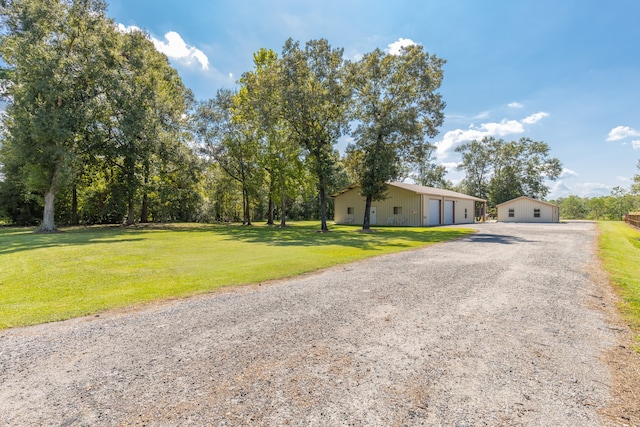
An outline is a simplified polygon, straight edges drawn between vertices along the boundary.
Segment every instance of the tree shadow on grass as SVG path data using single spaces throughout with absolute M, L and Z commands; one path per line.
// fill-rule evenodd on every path
M 414 229 L 394 227 L 376 228 L 374 233 L 359 233 L 360 228 L 343 226 L 330 229 L 329 233 L 320 233 L 312 226 L 297 226 L 285 228 L 243 227 L 230 227 L 225 230 L 215 230 L 215 232 L 225 234 L 231 239 L 235 239 L 253 243 L 258 243 L 279 246 L 298 246 L 302 247 L 315 246 L 337 246 L 356 247 L 364 249 L 376 249 L 381 245 L 402 248 L 415 247 L 407 242 L 434 243 L 450 240 L 467 235 L 468 231 L 453 229 L 442 230 Z
M 126 227 L 114 225 L 69 228 L 60 233 L 48 234 L 34 233 L 35 229 L 26 229 L 16 228 L 0 229 L 0 255 L 45 248 L 106 243 L 134 242 L 146 240 L 149 233 L 159 232 L 184 233 L 212 233 L 223 239 L 285 247 L 338 246 L 374 250 L 382 246 L 402 248 L 416 247 L 415 243 L 435 243 L 461 237 L 467 235 L 468 231 L 453 229 L 433 229 L 390 227 L 375 227 L 375 233 L 359 233 L 360 228 L 353 226 L 336 226 L 327 233 L 319 233 L 317 224 L 310 223 L 282 228 L 259 225 L 251 226 L 220 224 L 146 224 Z
M 144 237 L 134 237 L 120 238 L 121 233 L 105 227 L 106 228 L 76 229 L 71 232 L 51 233 L 35 233 L 33 229 L 6 229 L 0 232 L 0 255 L 10 254 L 19 252 L 56 247 L 87 245 L 102 243 L 111 243 L 134 242 L 144 240 Z

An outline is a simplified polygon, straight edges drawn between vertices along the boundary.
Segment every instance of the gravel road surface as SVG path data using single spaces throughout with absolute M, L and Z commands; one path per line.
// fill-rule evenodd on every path
M 0 426 L 181 425 L 236 426 L 244 425 L 399 426 L 580 426 L 625 425 L 601 414 L 611 402 L 612 375 L 603 355 L 618 344 L 617 332 L 600 308 L 603 294 L 589 272 L 595 261 L 596 225 L 578 222 L 557 224 L 479 224 L 477 233 L 456 241 L 333 268 L 294 279 L 228 290 L 205 296 L 33 327 L 0 331 Z

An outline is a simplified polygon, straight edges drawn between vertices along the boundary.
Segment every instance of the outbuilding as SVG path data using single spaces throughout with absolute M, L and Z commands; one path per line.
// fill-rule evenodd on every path
M 524 196 L 522 196 L 497 205 L 497 220 L 500 222 L 528 222 L 551 223 L 559 223 L 559 206 L 543 201 Z
M 474 223 L 476 216 L 483 218 L 486 211 L 486 200 L 453 191 L 399 182 L 389 182 L 386 200 L 372 202 L 370 210 L 370 225 L 427 226 Z M 334 220 L 336 224 L 363 224 L 366 198 L 359 194 L 359 185 L 354 185 L 345 188 L 333 196 L 335 213 Z

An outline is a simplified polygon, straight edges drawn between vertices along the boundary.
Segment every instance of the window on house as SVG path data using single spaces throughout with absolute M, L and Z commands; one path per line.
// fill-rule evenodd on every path
M 467 210 L 468 212 L 467 208 L 465 208 L 464 213 L 464 218 L 467 219 Z
M 402 207 L 394 207 L 393 210 L 394 215 L 401 215 L 402 213 Z
M 354 207 L 347 207 L 347 214 L 349 215 L 353 215 L 354 213 Z
M 534 209 L 534 218 L 540 218 L 540 209 Z
M 510 210 L 509 208 L 508 214 L 509 218 L 514 218 L 515 216 L 515 209 L 511 208 Z

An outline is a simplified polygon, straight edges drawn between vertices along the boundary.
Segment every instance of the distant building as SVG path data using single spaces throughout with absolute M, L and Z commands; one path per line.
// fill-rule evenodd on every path
M 473 223 L 476 216 L 482 218 L 486 210 L 486 200 L 453 191 L 411 184 L 395 182 L 389 182 L 386 200 L 372 202 L 370 213 L 370 225 L 427 226 Z M 365 198 L 359 194 L 359 186 L 355 185 L 344 188 L 332 197 L 336 200 L 334 204 L 335 211 L 334 220 L 336 224 L 362 224 L 364 220 Z
M 528 222 L 551 223 L 559 223 L 559 206 L 546 202 L 524 196 L 522 196 L 497 205 L 497 221 L 502 222 Z

